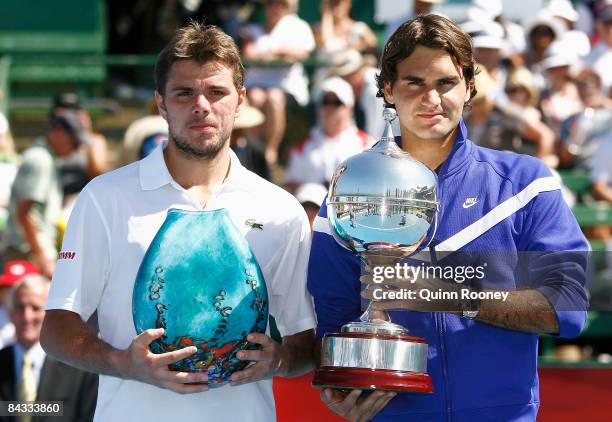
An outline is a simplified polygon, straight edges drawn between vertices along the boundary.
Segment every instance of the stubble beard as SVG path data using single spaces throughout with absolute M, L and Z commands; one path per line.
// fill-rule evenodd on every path
M 185 137 L 174 134 L 172 129 L 170 127 L 169 134 L 170 138 L 173 142 L 178 152 L 186 158 L 199 161 L 209 161 L 217 157 L 220 152 L 229 138 L 224 140 L 225 137 L 223 136 L 203 142 L 201 147 L 194 147 Z

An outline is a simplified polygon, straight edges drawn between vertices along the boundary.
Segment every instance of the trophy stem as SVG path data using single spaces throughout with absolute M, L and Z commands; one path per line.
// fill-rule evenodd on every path
M 372 270 L 377 266 L 392 266 L 397 262 L 397 258 L 387 256 L 375 255 L 366 252 L 358 254 L 362 263 L 364 268 L 368 268 Z M 358 320 L 365 323 L 391 323 L 391 319 L 387 311 L 373 309 L 373 304 L 374 300 L 370 300 L 365 310 Z M 366 288 L 366 290 L 373 290 L 377 285 L 369 284 Z

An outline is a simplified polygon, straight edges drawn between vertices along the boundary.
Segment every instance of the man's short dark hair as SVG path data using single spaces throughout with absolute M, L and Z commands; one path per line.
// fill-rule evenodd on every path
M 384 83 L 388 82 L 390 86 L 397 80 L 397 65 L 412 54 L 415 48 L 419 46 L 436 49 L 442 49 L 448 52 L 457 62 L 460 67 L 470 94 L 470 100 L 475 96 L 476 92 L 474 81 L 476 66 L 473 54 L 471 40 L 468 34 L 452 21 L 436 14 L 430 14 L 417 17 L 402 24 L 391 36 L 385 45 L 381 61 L 381 71 L 377 78 L 378 91 L 377 96 L 384 98 Z M 386 105 L 393 107 L 392 103 Z
M 163 96 L 171 67 L 178 60 L 193 60 L 202 65 L 210 61 L 217 61 L 226 65 L 232 72 L 234 85 L 239 92 L 244 82 L 244 68 L 241 62 L 238 49 L 232 38 L 217 27 L 212 25 L 206 25 L 193 21 L 186 26 L 177 30 L 174 36 L 167 46 L 158 55 L 154 71 L 156 90 Z

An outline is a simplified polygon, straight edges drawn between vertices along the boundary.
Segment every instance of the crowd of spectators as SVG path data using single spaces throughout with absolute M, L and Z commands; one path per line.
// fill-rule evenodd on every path
M 383 99 L 377 96 L 376 80 L 378 48 L 396 27 L 414 15 L 433 12 L 441 0 L 416 0 L 411 14 L 388 24 L 386 32 L 375 32 L 369 25 L 351 18 L 351 0 L 320 0 L 321 21 L 311 25 L 297 15 L 298 0 L 263 0 L 263 21 L 240 24 L 243 8 L 253 7 L 245 2 L 178 2 L 183 18 L 210 13 L 211 22 L 220 24 L 237 39 L 248 64 L 246 84 L 249 101 L 237 120 L 230 144 L 245 166 L 265 178 L 277 182 L 296 195 L 313 219 L 323 199 L 333 169 L 342 161 L 370 146 L 383 134 Z M 529 21 L 518 23 L 505 18 L 501 0 L 473 0 L 461 25 L 472 36 L 479 72 L 476 77 L 477 94 L 465 116 L 471 140 L 480 145 L 533 155 L 545 161 L 551 168 L 587 173 L 593 186 L 581 200 L 612 205 L 612 6 L 611 0 L 580 1 L 552 0 Z M 74 93 L 59 94 L 49 115 L 47 132 L 20 155 L 16 154 L 8 118 L 0 113 L 0 228 L 4 227 L 0 256 L 2 261 L 21 262 L 48 277 L 53 271 L 62 229 L 75 196 L 91 178 L 110 169 L 106 138 L 93 130 L 91 119 Z M 133 122 L 126 130 L 117 166 L 143 158 L 168 136 L 168 127 L 152 106 L 147 115 Z M 293 141 L 287 115 L 297 110 L 305 117 L 315 114 L 307 138 L 288 147 L 288 160 L 278 158 L 281 142 Z M 608 225 L 589 233 L 593 239 L 605 242 L 612 251 L 612 234 Z M 0 313 L 1 345 L 11 341 L 10 321 Z M 166 18 L 166 25 L 179 25 L 183 20 Z

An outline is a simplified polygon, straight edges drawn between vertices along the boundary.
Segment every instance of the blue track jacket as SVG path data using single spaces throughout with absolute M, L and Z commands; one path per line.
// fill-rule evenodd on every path
M 562 198 L 559 183 L 540 160 L 528 156 L 482 148 L 468 140 L 466 127 L 461 120 L 453 150 L 439 171 L 438 194 L 440 205 L 438 229 L 428 248 L 433 259 L 444 251 L 472 251 L 476 253 L 492 253 L 488 267 L 490 285 L 483 287 L 504 289 L 537 288 L 553 305 L 557 314 L 561 337 L 576 337 L 584 326 L 588 304 L 586 289 L 586 260 L 588 245 L 571 211 Z M 407 311 L 391 311 L 391 319 L 409 329 L 409 334 L 425 338 L 428 344 L 428 370 L 434 386 L 434 395 L 401 394 L 394 398 L 374 421 L 535 421 L 539 404 L 537 365 L 538 335 L 499 328 L 448 313 L 426 313 Z M 314 298 L 318 322 L 317 338 L 328 332 L 338 332 L 343 324 L 357 319 L 362 312 L 359 259 L 337 243 L 330 234 L 326 207 L 324 203 L 315 221 L 308 273 L 308 287 Z M 534 254 L 527 268 L 516 265 L 520 250 Z

